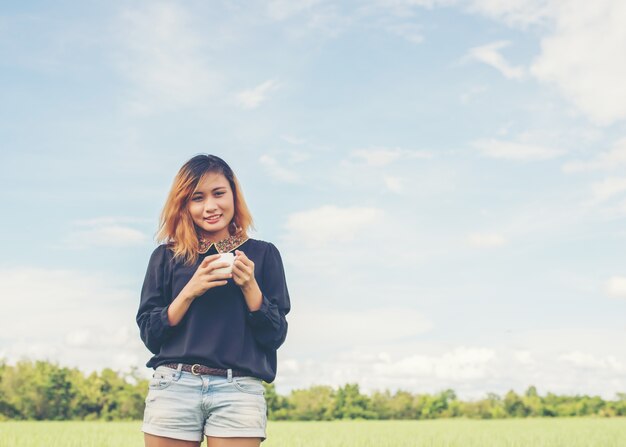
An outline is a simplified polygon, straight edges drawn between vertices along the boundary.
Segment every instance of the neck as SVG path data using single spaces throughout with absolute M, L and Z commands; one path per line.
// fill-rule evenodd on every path
M 219 235 L 203 232 L 205 231 L 199 231 L 198 234 L 198 238 L 203 241 L 208 242 L 218 242 L 229 237 L 230 233 L 225 234 L 221 236 Z

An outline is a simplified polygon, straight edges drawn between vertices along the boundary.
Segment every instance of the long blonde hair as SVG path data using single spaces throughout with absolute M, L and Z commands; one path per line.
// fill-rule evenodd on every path
M 198 257 L 199 242 L 193 221 L 188 209 L 188 204 L 198 185 L 211 173 L 223 174 L 228 181 L 233 192 L 234 206 L 234 216 L 228 227 L 230 235 L 239 235 L 247 237 L 248 230 L 254 229 L 253 220 L 244 198 L 240 185 L 232 170 L 226 162 L 217 156 L 206 154 L 199 154 L 187 161 L 180 169 L 176 175 L 160 216 L 159 230 L 156 235 L 157 243 L 167 243 L 174 252 L 174 259 L 183 259 L 186 265 L 192 265 L 197 261 Z

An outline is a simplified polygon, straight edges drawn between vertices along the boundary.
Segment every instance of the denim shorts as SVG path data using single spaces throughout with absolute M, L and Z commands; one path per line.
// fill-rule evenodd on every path
M 154 377 L 150 380 L 143 421 L 142 431 L 153 435 L 189 441 L 202 441 L 203 435 L 219 437 L 260 437 L 261 441 L 266 440 L 267 408 L 262 380 L 255 377 L 226 377 L 210 375 L 198 375 L 162 366 L 155 368 Z

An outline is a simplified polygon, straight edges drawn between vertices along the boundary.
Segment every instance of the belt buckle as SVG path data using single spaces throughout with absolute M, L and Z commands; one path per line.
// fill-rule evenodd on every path
M 199 368 L 203 365 L 195 364 L 191 366 L 191 373 L 194 375 L 200 375 L 200 372 L 196 372 L 195 370 L 197 366 Z

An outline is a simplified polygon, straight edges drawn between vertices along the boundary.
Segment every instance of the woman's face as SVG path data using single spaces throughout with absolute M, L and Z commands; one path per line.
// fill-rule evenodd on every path
M 196 227 L 200 229 L 201 234 L 208 237 L 213 241 L 218 241 L 228 237 L 230 234 L 228 228 L 231 221 L 234 215 L 234 199 L 232 190 L 228 181 L 222 173 L 209 173 L 204 181 L 199 182 L 197 189 L 192 195 L 188 208 Z

